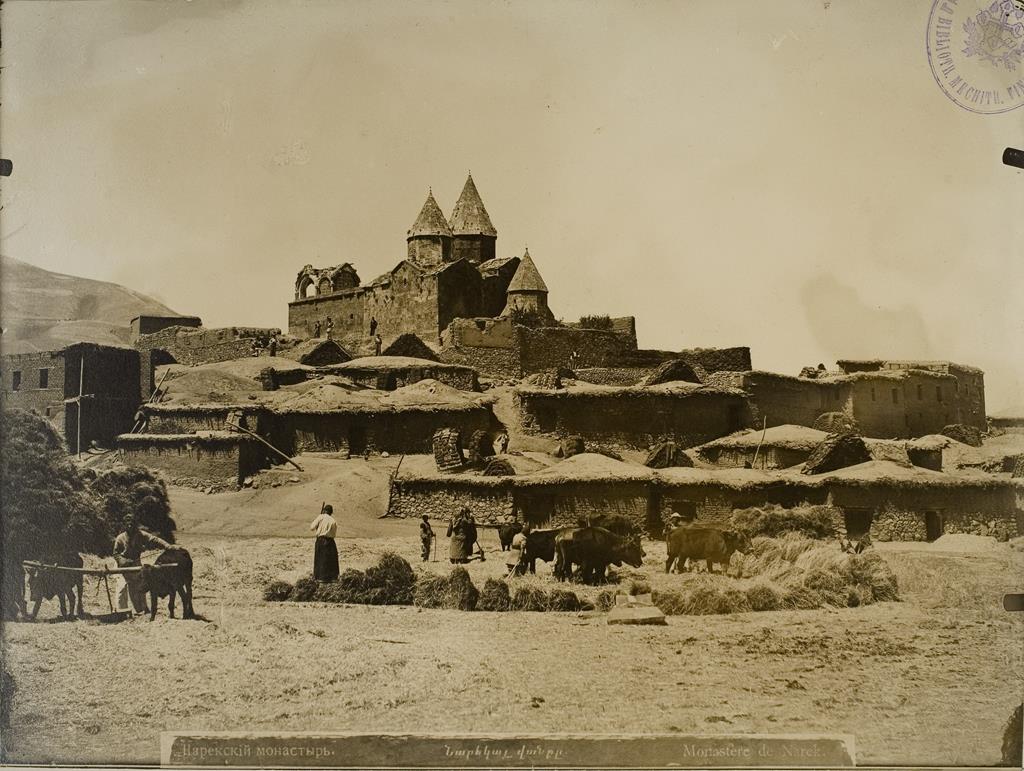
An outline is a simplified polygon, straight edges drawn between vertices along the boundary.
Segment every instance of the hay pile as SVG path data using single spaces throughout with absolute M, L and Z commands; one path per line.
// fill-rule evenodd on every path
M 508 585 L 504 580 L 488 578 L 485 583 L 477 603 L 477 609 L 483 611 L 505 612 L 511 610 L 511 595 Z
M 679 381 L 702 384 L 706 378 L 707 374 L 699 364 L 682 359 L 673 359 L 662 364 L 653 372 L 641 381 L 639 385 L 646 386 Z
M 373 605 L 409 605 L 413 603 L 416 576 L 408 562 L 397 554 L 387 552 L 382 554 L 377 564 L 364 571 L 348 569 L 341 573 L 336 582 L 320 583 L 309 577 L 299 579 L 293 586 L 284 581 L 273 581 L 264 590 L 263 596 L 265 601 L 283 601 L 287 600 L 301 602 L 313 601 Z
M 839 513 L 827 506 L 801 506 L 793 508 L 785 508 L 776 504 L 770 504 L 763 507 L 753 507 L 734 511 L 730 519 L 731 528 L 742 532 L 751 538 L 762 536 L 775 538 L 789 532 L 794 532 L 809 538 L 824 539 L 833 537 L 835 533 L 834 522 Z
M 840 433 L 847 433 L 860 434 L 859 428 L 855 420 L 843 412 L 827 412 L 818 416 L 813 423 L 812 428 L 829 434 Z
M 852 607 L 879 602 L 899 600 L 896 578 L 878 553 L 868 552 L 857 555 L 842 552 L 834 542 L 826 544 L 791 532 L 781 538 L 756 538 L 750 554 L 733 556 L 734 561 L 748 580 L 740 582 L 723 575 L 698 574 L 691 576 L 677 588 L 669 590 L 655 590 L 652 597 L 654 604 L 667 615 L 703 615 L 758 611 L 815 609 L 823 606 Z M 615 602 L 612 592 L 602 592 L 597 599 L 597 607 L 608 607 Z
M 482 476 L 514 476 L 516 473 L 514 468 L 507 458 L 499 457 L 488 458 L 482 471 Z
M 656 443 L 650 448 L 643 464 L 649 468 L 690 467 L 694 466 L 692 459 L 672 441 Z
M 468 572 L 464 567 L 455 567 L 448 576 L 421 575 L 415 589 L 414 604 L 419 607 L 453 609 L 471 611 L 476 609 L 480 594 L 479 590 L 474 586 Z
M 982 435 L 980 430 L 972 426 L 961 424 L 952 424 L 944 427 L 940 432 L 940 434 L 972 447 L 982 447 Z
M 812 451 L 805 464 L 803 474 L 819 474 L 871 461 L 871 454 L 862 438 L 854 434 L 831 434 Z
M 512 597 L 511 604 L 512 610 L 542 612 L 547 609 L 547 596 L 544 591 L 535 586 L 525 585 L 519 587 Z
M 412 358 L 420 360 L 439 362 L 438 355 L 416 335 L 412 333 L 404 333 L 394 340 L 387 348 L 382 351 L 382 356 Z
M 563 388 L 561 376 L 555 371 L 532 374 L 523 379 L 523 383 L 539 389 L 556 390 Z
M 571 435 L 562 439 L 558 449 L 557 456 L 562 458 L 567 459 L 576 455 L 585 453 L 586 449 L 584 441 L 582 437 L 577 435 Z

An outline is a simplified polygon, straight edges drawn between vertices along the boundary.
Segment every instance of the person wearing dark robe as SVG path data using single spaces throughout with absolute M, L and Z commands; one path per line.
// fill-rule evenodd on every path
M 272 357 L 276 356 L 278 341 L 276 335 L 272 335 L 269 342 L 268 349 L 268 354 Z
M 335 540 L 337 528 L 337 522 L 333 516 L 333 509 L 331 505 L 325 505 L 321 514 L 312 523 L 309 529 L 316 533 L 314 552 L 313 578 L 318 581 L 325 582 L 335 581 L 340 573 L 338 552 Z
M 369 327 L 369 333 L 371 337 L 375 337 L 378 323 L 375 317 L 371 316 Z
M 314 323 L 313 332 L 313 338 L 320 338 L 321 334 L 321 324 L 318 318 Z
M 475 539 L 475 526 L 471 524 L 469 508 L 463 507 L 448 525 L 447 535 L 450 539 L 450 562 L 454 564 L 460 564 L 468 562 Z
M 421 519 L 419 527 L 420 531 L 421 551 L 422 561 L 428 561 L 430 556 L 431 546 L 435 535 L 429 523 L 428 515 L 424 514 Z

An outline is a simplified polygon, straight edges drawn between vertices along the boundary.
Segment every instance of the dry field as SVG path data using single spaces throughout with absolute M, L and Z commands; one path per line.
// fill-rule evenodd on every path
M 748 613 L 729 616 L 670 617 L 668 627 L 609 627 L 600 614 L 463 612 L 407 608 L 263 603 L 260 588 L 273 577 L 295 578 L 309 569 L 311 541 L 297 538 L 230 538 L 181 535 L 196 561 L 195 605 L 203 621 L 170 620 L 164 607 L 156 621 L 13 623 L 4 628 L 4 653 L 18 686 L 12 729 L 5 737 L 5 760 L 12 762 L 156 763 L 161 730 L 305 730 L 511 732 L 835 732 L 855 734 L 859 763 L 988 764 L 998 761 L 1003 723 L 1022 696 L 1021 618 L 1000 610 L 1002 592 L 1020 588 L 1024 555 L 1007 547 L 984 554 L 942 554 L 925 545 L 882 545 L 883 552 L 900 579 L 904 601 L 853 609 Z M 342 565 L 366 568 L 385 549 L 399 552 L 420 569 L 448 571 L 446 561 L 419 563 L 414 523 L 388 523 L 378 538 L 341 538 Z M 648 544 L 649 568 L 624 572 L 663 587 L 686 578 L 660 574 L 662 544 Z M 504 572 L 493 530 L 484 535 L 491 559 L 469 565 L 475 583 Z M 86 589 L 86 609 L 101 610 L 104 596 L 94 585 Z M 39 617 L 56 615 L 51 605 Z

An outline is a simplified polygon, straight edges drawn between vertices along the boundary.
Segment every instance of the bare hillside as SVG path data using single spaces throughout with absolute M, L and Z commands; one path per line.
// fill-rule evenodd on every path
M 9 257 L 0 259 L 0 317 L 4 331 L 1 344 L 6 353 L 53 349 L 81 341 L 121 346 L 128 341 L 130 319 L 141 314 L 176 316 L 181 315 L 148 296 L 116 284 L 52 272 Z

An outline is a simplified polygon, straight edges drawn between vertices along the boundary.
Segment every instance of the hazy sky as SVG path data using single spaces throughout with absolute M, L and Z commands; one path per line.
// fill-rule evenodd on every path
M 151 294 L 180 312 L 201 315 L 207 325 L 285 325 L 296 273 L 304 266 L 354 262 L 365 282 L 393 267 L 405 254 L 405 237 L 430 187 L 448 215 L 470 168 L 497 230 L 499 256 L 519 255 L 527 244 L 550 289 L 550 307 L 565 320 L 589 314 L 635 315 L 644 347 L 751 346 L 755 367 L 795 373 L 804 365 L 866 355 L 951 359 L 986 369 L 990 411 L 1024 407 L 1024 266 L 1024 174 L 1000 164 L 1003 147 L 1024 145 L 1024 108 L 993 117 L 966 112 L 948 99 L 934 82 L 925 54 L 926 1 L 549 2 L 19 2 L 3 4 L 1 147 L 16 169 L 3 186 L 2 253 L 54 270 L 117 282 Z

